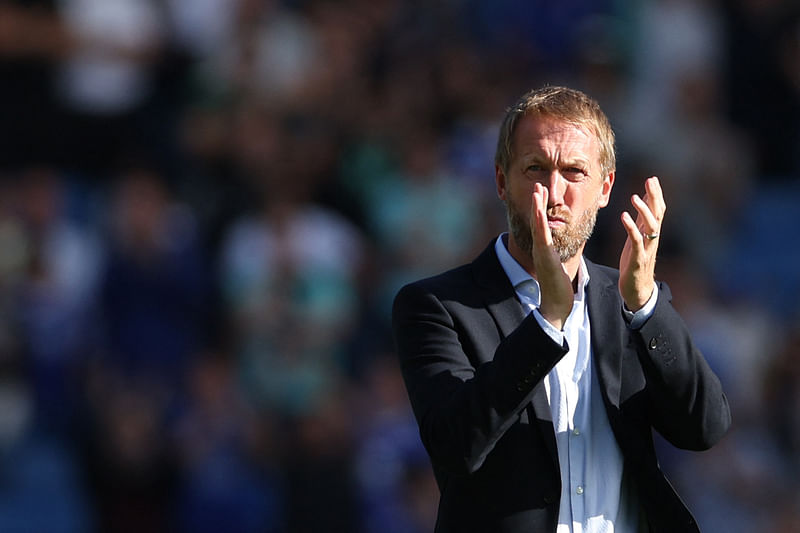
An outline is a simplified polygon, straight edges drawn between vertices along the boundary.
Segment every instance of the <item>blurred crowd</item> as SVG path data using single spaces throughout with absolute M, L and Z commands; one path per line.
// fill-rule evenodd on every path
M 0 0 L 0 531 L 63 533 L 420 533 L 433 530 L 438 494 L 398 372 L 389 331 L 391 300 L 402 283 L 471 260 L 506 224 L 494 187 L 493 153 L 502 112 L 525 90 L 548 83 L 574 86 L 598 98 L 618 133 L 618 169 L 613 204 L 601 214 L 587 256 L 616 266 L 625 236 L 617 216 L 650 174 L 661 177 L 668 205 L 657 274 L 671 284 L 677 305 L 730 395 L 735 427 L 714 451 L 694 455 L 663 447 L 663 465 L 707 532 L 800 531 L 800 248 L 794 235 L 800 224 L 800 7 L 795 0 L 435 0 Z

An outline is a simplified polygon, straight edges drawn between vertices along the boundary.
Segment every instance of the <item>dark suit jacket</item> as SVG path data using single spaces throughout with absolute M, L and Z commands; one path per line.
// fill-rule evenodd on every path
M 423 442 L 431 458 L 441 495 L 436 531 L 451 533 L 555 532 L 557 522 L 561 483 L 553 424 L 542 380 L 568 350 L 552 341 L 531 315 L 525 312 L 495 254 L 493 241 L 474 262 L 401 288 L 393 307 L 393 330 L 401 368 Z M 730 425 L 730 411 L 719 381 L 693 344 L 686 327 L 672 306 L 670 289 L 660 282 L 658 301 L 652 317 L 637 331 L 625 323 L 618 286 L 618 271 L 588 262 L 587 302 L 591 327 L 592 357 L 611 427 L 624 456 L 626 477 L 634 486 L 651 532 L 673 533 L 698 531 L 695 521 L 661 472 L 654 451 L 652 427 L 678 448 L 706 450 L 720 439 Z

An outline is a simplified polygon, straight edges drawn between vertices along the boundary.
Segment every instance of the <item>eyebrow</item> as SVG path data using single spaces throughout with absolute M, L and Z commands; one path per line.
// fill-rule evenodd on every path
M 567 159 L 561 160 L 558 166 L 561 168 L 570 167 L 580 167 L 587 171 L 590 166 L 589 161 L 581 158 L 575 158 L 573 159 Z M 526 166 L 533 163 L 540 164 L 546 163 L 548 165 L 552 164 L 551 160 L 538 154 L 529 154 L 529 155 L 522 157 L 522 161 Z
M 579 158 L 575 159 L 564 160 L 560 163 L 562 167 L 580 167 L 584 169 L 588 169 L 589 165 L 589 161 L 582 159 Z

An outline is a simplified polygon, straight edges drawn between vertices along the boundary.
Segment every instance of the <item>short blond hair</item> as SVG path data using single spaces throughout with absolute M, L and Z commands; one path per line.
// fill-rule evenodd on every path
M 532 90 L 523 95 L 515 104 L 508 108 L 500 128 L 494 163 L 507 173 L 513 157 L 513 137 L 520 118 L 526 115 L 544 115 L 586 128 L 597 137 L 600 147 L 600 163 L 604 177 L 616 169 L 615 136 L 607 117 L 595 100 L 581 91 L 561 86 L 546 86 L 539 89 Z

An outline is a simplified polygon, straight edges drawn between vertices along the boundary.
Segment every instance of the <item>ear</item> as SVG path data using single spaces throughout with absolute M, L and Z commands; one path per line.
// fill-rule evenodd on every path
M 610 196 L 615 180 L 615 170 L 606 175 L 603 179 L 601 186 L 601 190 L 599 202 L 599 207 L 602 208 L 607 206 L 610 200 Z
M 499 198 L 504 201 L 506 200 L 506 196 L 507 180 L 505 173 L 499 165 L 495 165 L 495 176 L 497 193 Z

